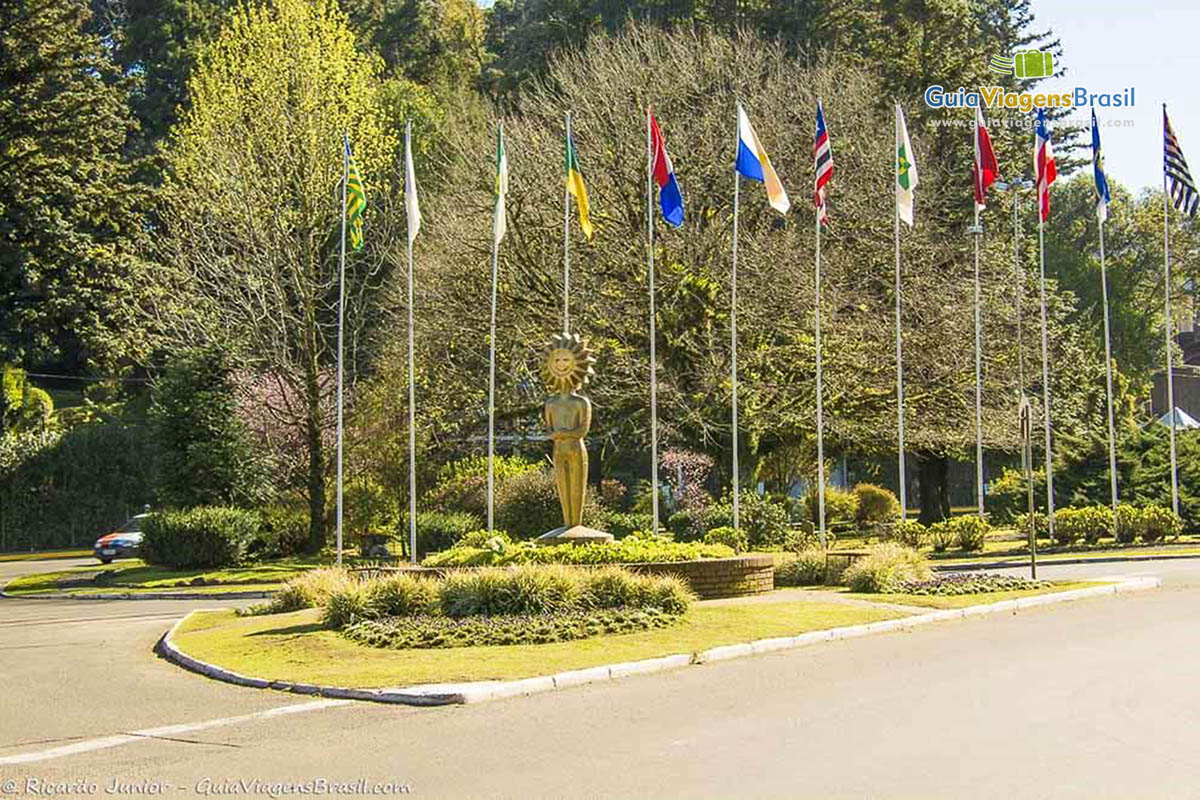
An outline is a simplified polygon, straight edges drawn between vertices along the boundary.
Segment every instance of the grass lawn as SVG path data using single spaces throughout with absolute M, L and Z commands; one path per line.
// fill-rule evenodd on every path
M 10 562 L 83 558 L 93 556 L 92 548 L 85 549 L 72 549 L 25 552 L 16 552 L 0 553 L 0 562 Z
M 803 601 L 694 606 L 682 621 L 668 628 L 552 644 L 409 650 L 391 650 L 360 646 L 318 626 L 318 611 L 311 609 L 283 615 L 237 618 L 232 611 L 203 612 L 192 616 L 174 639 L 176 646 L 191 656 L 249 676 L 348 687 L 379 687 L 494 679 L 517 679 L 600 665 L 704 650 L 711 647 L 901 617 L 905 613 L 885 608 Z
M 6 591 L 16 594 L 60 591 L 58 581 L 84 577 L 99 572 L 112 573 L 112 582 L 103 585 L 72 587 L 64 591 L 80 594 L 132 591 L 160 592 L 173 590 L 204 593 L 244 589 L 272 589 L 305 570 L 327 565 L 327 560 L 321 557 L 297 557 L 237 567 L 209 569 L 175 570 L 148 565 L 139 560 L 120 561 L 109 565 L 96 565 L 24 576 L 13 580 L 6 586 Z M 201 578 L 204 584 L 191 585 L 191 581 Z

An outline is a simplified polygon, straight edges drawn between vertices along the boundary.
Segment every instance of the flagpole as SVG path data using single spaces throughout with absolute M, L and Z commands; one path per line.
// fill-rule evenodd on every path
M 1019 395 L 1023 394 L 1025 387 L 1025 371 L 1023 341 L 1023 318 L 1024 284 L 1025 276 L 1021 268 L 1019 242 L 1020 234 L 1019 211 L 1019 192 L 1023 182 L 1018 179 L 1011 184 L 1013 224 L 1014 279 L 1016 298 L 1016 313 Z
M 408 399 L 409 433 L 409 512 L 410 558 L 415 565 L 418 561 L 416 538 L 416 517 L 415 412 L 414 335 L 414 307 L 413 246 L 414 237 L 412 233 L 413 220 L 410 216 L 407 220 L 407 260 L 408 264 L 407 289 Z M 405 132 L 405 144 L 406 154 L 411 152 L 411 121 L 407 121 Z
M 979 245 L 982 232 L 979 221 L 979 203 L 974 203 L 974 314 L 975 336 L 975 403 L 977 506 L 979 519 L 985 518 L 984 501 L 984 485 L 982 427 L 982 338 L 981 291 Z
M 495 444 L 495 402 L 496 380 L 496 329 L 498 282 L 498 260 L 499 238 L 496 234 L 496 226 L 503 198 L 497 190 L 493 219 L 493 239 L 491 273 L 491 297 L 489 339 L 489 390 L 488 413 L 488 463 L 487 486 L 487 523 L 489 535 L 494 532 L 494 466 Z M 499 147 L 503 145 L 503 122 L 499 121 L 498 126 Z M 499 152 L 497 158 L 497 170 L 499 170 Z
M 737 284 L 739 201 L 740 178 L 736 165 L 739 132 L 735 124 L 734 208 L 731 289 L 731 375 L 732 407 L 732 467 L 733 489 L 732 507 L 733 511 L 733 526 L 735 531 L 740 530 L 739 501 L 740 488 L 738 446 L 738 412 L 737 331 Z
M 1118 503 L 1117 469 L 1116 465 L 1113 382 L 1109 304 L 1106 268 L 1104 229 L 1104 220 L 1098 220 L 1104 321 L 1106 368 L 1107 419 L 1110 478 L 1111 505 L 1115 513 Z
M 822 307 L 821 282 L 821 207 L 817 206 L 815 216 L 815 250 L 814 295 L 815 300 L 814 315 L 816 406 L 818 481 L 818 518 L 820 542 L 823 550 L 826 546 L 825 483 L 823 433 L 823 394 L 822 371 L 821 320 Z
M 651 468 L 653 531 L 656 536 L 659 530 L 659 481 L 658 458 L 656 334 L 654 227 L 653 198 L 653 153 L 651 131 L 651 110 L 648 104 L 646 115 L 647 169 L 647 201 L 648 273 L 649 304 L 650 378 L 651 446 Z
M 1179 510 L 1175 410 L 1173 390 L 1173 376 L 1171 343 L 1172 319 L 1170 285 L 1169 238 L 1169 211 L 1167 177 L 1164 169 L 1163 205 L 1164 211 L 1164 320 L 1167 400 L 1169 417 L 1172 508 L 1176 515 Z M 1163 107 L 1165 129 L 1166 115 L 1166 103 Z
M 570 158 L 573 145 L 571 137 L 571 116 L 569 110 L 565 115 L 566 143 L 567 159 L 566 168 L 566 179 L 564 183 L 564 219 L 563 242 L 563 334 L 569 333 L 569 217 L 570 195 Z
M 1051 408 L 1046 293 L 1044 244 L 1044 221 L 1042 214 L 1040 194 L 1041 190 L 1039 185 L 1039 195 L 1037 212 L 1039 220 L 1039 265 L 1042 374 L 1044 414 L 1045 460 L 1048 526 L 1049 535 L 1053 539 L 1054 529 L 1054 508 L 1053 485 Z
M 900 146 L 899 113 L 896 113 L 894 122 L 897 155 L 894 155 L 894 184 L 897 191 L 894 214 L 895 272 L 895 338 L 898 438 L 898 478 L 901 521 L 905 523 L 907 516 L 906 480 L 904 437 L 904 398 L 902 348 L 902 272 L 900 246 L 899 172 L 898 150 Z
M 343 338 L 344 334 L 346 227 L 346 208 L 349 162 L 348 134 L 344 132 L 343 151 L 343 178 L 341 208 L 341 225 L 339 271 L 338 341 L 337 348 L 336 457 L 337 462 L 336 489 L 336 529 L 337 565 L 341 566 L 343 562 L 343 376 Z

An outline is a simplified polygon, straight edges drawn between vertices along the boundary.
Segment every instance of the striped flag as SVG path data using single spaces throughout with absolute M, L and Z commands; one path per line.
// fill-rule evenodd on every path
M 896 162 L 895 167 L 897 212 L 902 220 L 911 228 L 914 224 L 915 189 L 919 183 L 913 150 L 900 104 L 896 103 L 895 109 L 896 117 Z
M 649 120 L 650 126 L 652 156 L 651 165 L 651 176 L 660 189 L 660 203 L 663 219 L 674 227 L 681 227 L 684 217 L 684 208 L 680 189 L 674 172 L 673 166 L 665 147 L 665 142 L 654 115 L 650 114 Z
M 363 214 L 367 206 L 365 189 L 348 141 L 348 136 L 344 136 L 344 145 L 346 165 L 346 207 L 344 211 L 346 218 L 350 241 L 353 250 L 358 251 L 363 249 L 365 242 L 363 226 Z
M 815 172 L 814 201 L 821 225 L 826 225 L 828 221 L 825 187 L 831 179 L 833 172 L 833 161 L 830 143 L 823 113 L 823 105 L 818 97 L 816 117 L 816 127 L 814 145 L 814 166 Z
M 1045 221 L 1048 217 L 1050 210 L 1049 186 L 1053 183 L 1056 177 L 1056 165 L 1053 154 L 1051 142 L 1046 123 L 1046 117 L 1044 109 L 1039 109 L 1037 116 L 1034 155 L 1034 161 L 1038 201 L 1039 217 L 1041 221 Z
M 974 144 L 973 187 L 976 210 L 981 211 L 986 208 L 986 191 L 996 179 L 999 171 L 988 131 L 981 110 L 976 106 L 976 118 L 974 128 Z
M 786 214 L 790 208 L 790 201 L 775 170 L 764 148 L 758 138 L 745 111 L 739 103 L 737 107 L 738 123 L 738 140 L 735 171 L 743 177 L 763 183 L 768 195 L 769 204 L 781 214 Z
M 1164 134 L 1164 187 L 1173 202 L 1174 208 L 1190 216 L 1194 215 L 1200 198 L 1177 139 L 1171 126 L 1164 106 L 1163 116 Z
M 1101 223 L 1107 220 L 1107 209 L 1111 199 L 1110 192 L 1104 169 L 1104 161 L 1101 149 L 1097 118 L 1093 108 L 1091 121 L 1092 133 L 1092 154 L 1097 217 Z
M 578 211 L 580 226 L 586 238 L 590 240 L 594 229 L 589 217 L 590 209 L 588 197 L 572 136 L 568 133 L 566 137 L 566 154 L 565 165 L 567 190 L 574 197 Z

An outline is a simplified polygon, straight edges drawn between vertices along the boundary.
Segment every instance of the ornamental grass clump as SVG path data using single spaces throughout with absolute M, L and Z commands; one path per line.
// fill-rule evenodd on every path
M 577 571 L 551 566 L 525 566 L 506 569 L 489 569 L 449 574 L 438 585 L 438 598 L 440 609 L 446 616 L 459 617 L 479 615 L 532 614 L 561 612 L 576 606 L 582 588 L 582 577 Z
M 842 574 L 841 581 L 853 591 L 861 593 L 882 593 L 895 591 L 903 582 L 928 580 L 931 574 L 929 566 L 923 557 L 916 551 L 893 542 L 887 542 L 874 547 L 868 555 L 854 562 Z
M 286 582 L 267 602 L 251 606 L 236 613 L 243 616 L 286 613 L 325 605 L 327 599 L 332 594 L 355 582 L 355 578 L 346 569 L 334 567 L 310 570 Z
M 400 616 L 428 613 L 438 600 L 435 582 L 428 579 L 407 574 L 400 573 L 369 581 L 366 585 L 368 614 L 373 617 Z
M 350 624 L 371 617 L 370 601 L 371 597 L 370 587 L 364 582 L 352 581 L 332 592 L 326 599 L 322 609 L 321 622 L 325 627 L 338 630 Z
M 824 584 L 826 573 L 826 555 L 824 551 L 815 547 L 800 551 L 795 557 L 787 560 L 777 566 L 775 572 L 775 586 L 812 586 Z

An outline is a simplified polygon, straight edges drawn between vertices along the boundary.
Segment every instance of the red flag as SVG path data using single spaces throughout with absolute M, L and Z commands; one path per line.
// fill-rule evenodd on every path
M 1057 172 L 1049 134 L 1046 125 L 1046 118 L 1044 109 L 1039 109 L 1036 127 L 1034 159 L 1038 198 L 1040 220 L 1045 221 L 1049 214 L 1050 208 L 1049 186 L 1056 178 Z
M 976 106 L 976 119 L 974 137 L 974 153 L 973 174 L 974 198 L 977 210 L 983 210 L 986 206 L 986 191 L 998 177 L 998 165 L 995 157 L 990 138 L 981 110 Z

